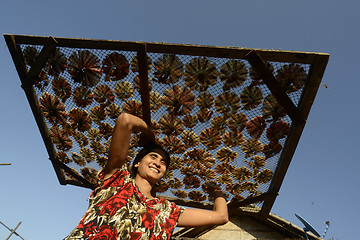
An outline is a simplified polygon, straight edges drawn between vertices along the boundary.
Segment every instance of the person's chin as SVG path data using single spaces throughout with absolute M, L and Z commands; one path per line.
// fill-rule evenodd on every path
M 155 183 L 160 182 L 161 178 L 159 175 L 160 174 L 152 173 L 150 174 L 148 174 L 148 180 L 152 183 L 157 184 Z

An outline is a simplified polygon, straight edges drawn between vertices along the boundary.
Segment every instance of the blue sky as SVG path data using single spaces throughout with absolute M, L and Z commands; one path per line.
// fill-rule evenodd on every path
M 277 199 L 271 212 L 301 227 L 301 224 L 294 214 L 302 215 L 322 234 L 325 227 L 324 221 L 330 221 L 330 227 L 325 239 L 356 239 L 360 209 L 359 176 L 360 163 L 358 151 L 358 120 L 360 116 L 357 93 L 360 83 L 358 74 L 360 47 L 359 15 L 360 5 L 359 1 L 307 0 L 302 1 L 282 0 L 266 0 L 244 1 L 235 0 L 209 1 L 192 0 L 172 1 L 157 0 L 151 1 L 135 0 L 131 1 L 109 0 L 104 1 L 80 0 L 47 1 L 43 0 L 3 0 L 0 12 L 0 33 L 63 37 L 135 41 L 182 43 L 255 48 L 330 53 L 330 59 L 322 81 L 328 88 L 320 87 L 298 146 Z M 20 81 L 3 37 L 0 37 L 0 76 L 1 80 L 0 97 L 0 163 L 12 163 L 12 166 L 0 166 L 0 221 L 13 228 L 21 221 L 18 233 L 25 239 L 63 239 L 78 222 L 85 211 L 90 190 L 72 186 L 61 186 L 57 179 L 24 93 L 20 86 Z M 11 233 L 0 225 L 0 239 L 4 239 Z M 14 236 L 10 239 L 20 239 Z

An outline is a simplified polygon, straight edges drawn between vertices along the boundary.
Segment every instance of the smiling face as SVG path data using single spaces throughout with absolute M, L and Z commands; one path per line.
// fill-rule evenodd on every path
M 138 175 L 142 178 L 147 179 L 151 184 L 155 184 L 161 180 L 161 179 L 164 175 L 166 171 L 166 162 L 167 164 L 166 154 L 160 149 L 153 149 L 152 151 L 147 154 L 140 161 L 133 166 L 137 168 L 137 175 Z

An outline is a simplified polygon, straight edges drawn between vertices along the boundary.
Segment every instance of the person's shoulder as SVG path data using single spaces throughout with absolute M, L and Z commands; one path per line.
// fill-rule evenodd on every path
M 158 202 L 162 204 L 165 207 L 173 208 L 177 208 L 182 210 L 186 209 L 185 208 L 179 205 L 178 205 L 172 201 L 166 199 L 162 197 L 157 196 L 156 199 L 157 197 Z
M 130 173 L 129 165 L 128 163 L 124 163 L 120 168 L 114 169 L 112 173 L 106 176 L 104 171 L 105 169 L 106 168 L 102 168 L 99 172 L 98 171 L 97 178 L 99 185 L 101 185 L 105 182 L 110 180 L 111 179 L 117 178 L 120 176 L 128 176 L 132 175 Z

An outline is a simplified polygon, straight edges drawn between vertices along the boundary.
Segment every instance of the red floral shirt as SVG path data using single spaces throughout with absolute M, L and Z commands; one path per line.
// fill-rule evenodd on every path
M 121 169 L 115 172 L 110 178 L 103 181 L 104 175 L 102 171 L 99 175 L 99 187 L 95 189 L 90 198 L 89 207 L 79 224 L 70 234 L 65 240 L 81 239 L 98 240 L 104 239 L 109 240 L 126 239 L 130 240 L 147 239 L 170 239 L 172 233 L 177 223 L 178 218 L 184 209 L 175 205 L 175 204 L 161 198 L 148 199 L 140 192 L 128 170 L 128 166 L 124 165 Z

